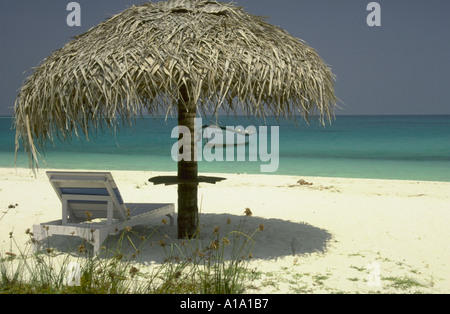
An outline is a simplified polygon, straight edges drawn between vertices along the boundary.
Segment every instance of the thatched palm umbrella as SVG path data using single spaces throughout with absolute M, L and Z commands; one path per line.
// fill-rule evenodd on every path
M 334 75 L 314 50 L 295 37 L 234 5 L 202 0 L 173 0 L 168 2 L 148 3 L 132 7 L 80 35 L 44 60 L 24 84 L 17 98 L 15 108 L 16 152 L 21 139 L 30 159 L 31 167 L 38 166 L 38 149 L 43 150 L 46 142 L 53 142 L 55 137 L 68 141 L 74 135 L 87 134 L 105 125 L 113 131 L 120 120 L 131 125 L 137 115 L 165 113 L 169 115 L 178 113 L 179 125 L 188 126 L 194 138 L 194 119 L 198 113 L 214 115 L 220 110 L 228 113 L 238 111 L 248 116 L 302 116 L 307 120 L 312 115 L 317 115 L 322 123 L 332 118 L 336 99 L 334 93 Z M 196 161 L 180 161 L 178 168 L 179 187 L 178 194 L 178 236 L 192 236 L 196 231 L 198 220 L 197 196 L 198 174 Z M 192 156 L 195 155 L 196 146 L 192 137 Z

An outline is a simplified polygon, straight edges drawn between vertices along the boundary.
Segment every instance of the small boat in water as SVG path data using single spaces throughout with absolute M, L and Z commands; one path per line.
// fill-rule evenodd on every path
M 243 129 L 239 128 L 227 127 L 216 125 L 203 125 L 202 128 L 203 134 L 202 138 L 205 145 L 228 146 L 244 145 L 249 144 L 250 136 L 256 133 L 251 130 Z

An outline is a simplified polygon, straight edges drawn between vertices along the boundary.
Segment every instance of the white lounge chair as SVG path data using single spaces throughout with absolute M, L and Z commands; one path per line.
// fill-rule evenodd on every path
M 166 216 L 170 219 L 170 225 L 173 226 L 174 204 L 132 204 L 124 203 L 111 174 L 107 172 L 46 172 L 51 184 L 62 203 L 62 219 L 32 226 L 35 240 L 40 241 L 48 236 L 57 235 L 78 236 L 93 244 L 95 253 L 99 250 L 100 246 L 109 235 L 117 234 L 127 227 L 146 224 L 152 220 Z

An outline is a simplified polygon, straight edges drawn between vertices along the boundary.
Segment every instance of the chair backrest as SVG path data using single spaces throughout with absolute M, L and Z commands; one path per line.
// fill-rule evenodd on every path
M 71 217 L 79 221 L 84 221 L 88 219 L 107 218 L 107 203 L 112 201 L 113 209 L 113 218 L 122 220 L 126 219 L 127 214 L 123 200 L 110 172 L 60 172 L 50 171 L 46 173 L 50 182 L 61 201 L 68 197 L 68 210 Z M 86 215 L 88 211 L 89 217 Z

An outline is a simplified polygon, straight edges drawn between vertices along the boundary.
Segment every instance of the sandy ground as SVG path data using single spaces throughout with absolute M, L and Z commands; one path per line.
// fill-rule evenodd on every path
M 213 232 L 219 226 L 221 237 L 231 236 L 232 231 L 240 230 L 250 235 L 263 224 L 265 230 L 254 233 L 254 246 L 249 267 L 254 273 L 247 292 L 255 293 L 450 293 L 450 183 L 336 178 L 234 174 L 219 174 L 228 180 L 216 185 L 202 184 L 199 189 L 201 236 L 205 243 L 214 238 Z M 10 240 L 10 231 L 19 246 L 28 246 L 29 237 L 24 231 L 35 224 L 61 219 L 61 204 L 42 169 L 35 177 L 29 169 L 0 169 L 0 254 L 18 250 Z M 155 186 L 147 182 L 148 178 L 168 173 L 111 171 L 125 202 L 177 203 L 177 187 Z M 141 247 L 140 261 L 144 264 L 160 263 L 167 255 L 158 243 L 176 244 L 181 247 L 176 228 L 155 221 L 154 225 L 135 228 L 136 233 L 153 236 Z M 77 247 L 81 240 L 64 237 L 49 242 L 58 250 L 63 252 Z M 104 245 L 115 245 L 116 238 L 110 236 Z M 247 207 L 254 215 L 247 217 L 243 215 Z M 134 245 L 139 245 L 139 237 L 130 238 Z M 131 242 L 126 244 L 125 250 L 132 250 Z M 313 185 L 298 184 L 300 179 Z

